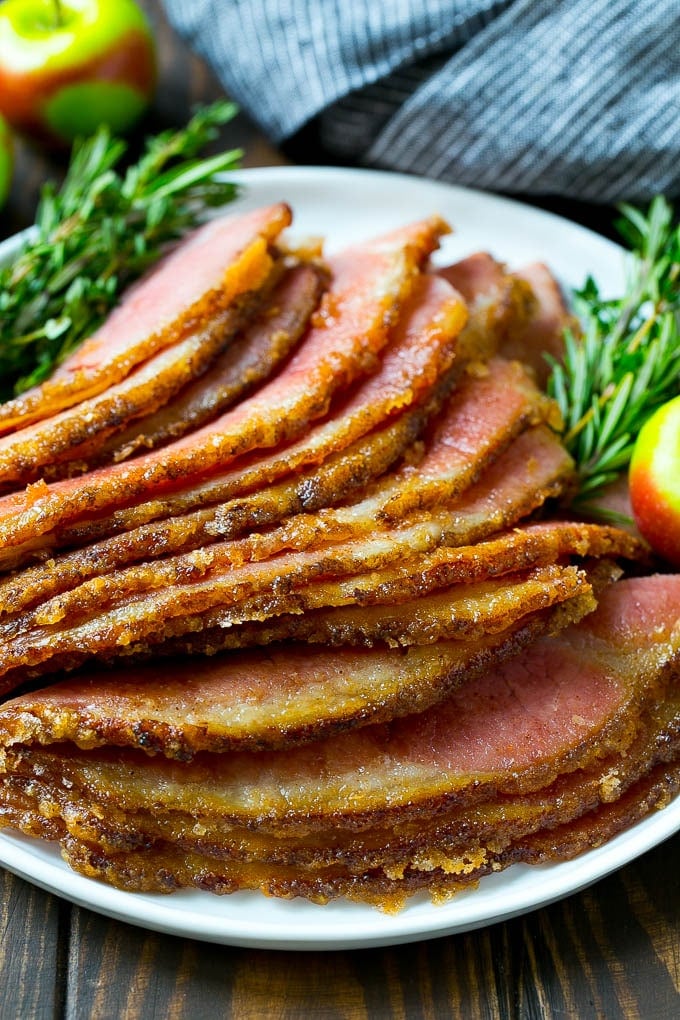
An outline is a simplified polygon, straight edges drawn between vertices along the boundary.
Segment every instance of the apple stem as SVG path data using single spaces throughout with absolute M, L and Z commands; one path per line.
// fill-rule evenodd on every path
M 60 28 L 64 23 L 63 12 L 61 2 L 61 0 L 53 0 L 55 11 L 55 27 Z

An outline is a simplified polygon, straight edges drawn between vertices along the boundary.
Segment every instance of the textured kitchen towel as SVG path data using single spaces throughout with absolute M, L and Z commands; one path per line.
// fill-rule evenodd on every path
M 283 142 L 311 123 L 328 159 L 411 172 L 476 187 L 529 194 L 555 194 L 601 201 L 645 198 L 657 192 L 680 195 L 680 0 L 190 0 L 164 0 L 172 23 L 214 67 L 226 89 L 275 142 Z

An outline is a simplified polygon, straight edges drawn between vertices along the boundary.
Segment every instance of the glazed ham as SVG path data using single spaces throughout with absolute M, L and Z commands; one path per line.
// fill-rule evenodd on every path
M 76 455 L 87 457 L 87 452 L 95 438 L 103 442 L 118 426 L 166 404 L 183 386 L 202 373 L 227 344 L 237 329 L 238 319 L 235 314 L 227 312 L 215 317 L 210 324 L 169 348 L 152 357 L 123 380 L 96 396 L 82 401 L 73 407 L 0 438 L 0 488 L 35 481 L 41 469 L 51 475 L 60 475 L 60 464 Z M 83 459 L 81 470 L 87 466 Z
M 484 358 L 504 349 L 506 345 L 525 334 L 529 322 L 535 317 L 537 310 L 537 299 L 528 283 L 518 275 L 509 273 L 504 266 L 487 253 L 479 252 L 446 267 L 439 268 L 438 272 L 462 294 L 468 306 L 470 314 L 468 324 L 462 338 L 463 343 Z
M 154 524 L 145 524 L 58 558 L 46 566 L 23 571 L 19 577 L 0 582 L 0 612 L 27 606 L 40 594 L 45 598 L 84 580 L 148 557 L 176 553 L 222 539 L 234 538 L 245 531 L 279 522 L 287 516 L 317 509 L 350 497 L 352 491 L 384 472 L 422 431 L 431 409 L 420 404 L 419 409 L 324 460 L 316 471 L 296 472 L 291 480 L 248 495 Z M 494 359 L 485 373 L 464 378 L 439 415 L 431 435 L 423 437 L 423 451 L 416 464 L 405 464 L 395 473 L 385 476 L 351 515 L 365 517 L 368 529 L 396 523 L 408 513 L 460 495 L 493 462 L 523 429 L 553 416 L 552 404 L 539 393 L 519 364 Z M 57 537 L 62 543 L 92 535 L 85 525 Z M 403 369 L 406 347 L 397 345 L 394 360 Z M 211 489 L 214 494 L 228 492 L 224 478 Z M 330 533 L 330 518 L 327 514 L 322 523 L 324 534 Z M 427 372 L 419 372 L 419 385 L 426 386 Z M 208 489 L 199 490 L 201 502 L 208 500 Z M 421 370 L 429 367 L 424 356 L 420 359 Z M 411 397 L 420 396 L 419 389 L 412 388 Z M 179 496 L 168 505 L 178 508 Z M 376 400 L 365 402 L 375 410 Z
M 318 899 L 349 892 L 351 876 L 361 875 L 360 896 L 390 905 L 418 887 L 439 891 L 521 858 L 544 824 L 568 824 L 589 811 L 598 813 L 628 794 L 618 825 L 634 814 L 636 795 L 648 797 L 654 767 L 673 758 L 680 719 L 678 713 L 680 576 L 657 576 L 620 582 L 604 593 L 597 611 L 555 637 L 540 638 L 519 654 L 463 683 L 435 708 L 284 751 L 200 753 L 189 764 L 150 759 L 139 752 L 84 751 L 40 744 L 61 739 L 59 726 L 72 733 L 78 710 L 78 691 L 55 695 L 54 711 L 35 710 L 35 694 L 6 705 L 0 723 L 5 733 L 4 765 L 9 789 L 4 808 L 26 832 L 44 828 L 62 841 L 72 865 L 126 887 L 167 889 L 188 881 L 201 884 L 197 863 L 217 891 L 250 886 L 285 895 L 303 894 Z M 174 728 L 154 727 L 151 749 L 160 754 L 176 751 Z M 97 742 L 97 725 L 84 733 L 84 742 Z M 186 733 L 202 732 L 194 715 Z M 164 697 L 158 691 L 153 702 L 157 709 Z M 171 712 L 175 691 L 166 698 Z M 549 856 L 560 857 L 559 844 Z
M 199 229 L 179 246 L 144 279 L 132 288 L 100 329 L 65 361 L 46 382 L 0 407 L 0 427 L 5 430 L 47 416 L 97 394 L 123 379 L 137 365 L 183 337 L 186 332 L 201 324 L 207 324 L 241 297 L 261 287 L 272 269 L 270 247 L 291 220 L 290 209 L 282 203 L 240 216 L 225 216 L 211 221 Z M 184 271 L 189 259 L 192 272 Z
M 308 743 L 335 730 L 349 729 L 396 717 L 441 701 L 451 689 L 493 662 L 515 651 L 551 625 L 554 614 L 536 612 L 536 604 L 520 604 L 533 585 L 542 609 L 549 608 L 543 585 L 538 593 L 538 578 L 517 581 L 513 578 L 494 585 L 498 600 L 484 633 L 484 608 L 479 611 L 474 639 L 466 636 L 462 611 L 463 593 L 446 595 L 451 617 L 459 621 L 461 632 L 452 639 L 401 649 L 381 647 L 370 653 L 345 647 L 323 652 L 301 643 L 287 643 L 266 651 L 191 660 L 158 669 L 157 665 L 94 673 L 56 684 L 37 696 L 26 695 L 11 703 L 3 717 L 7 744 L 32 727 L 41 743 L 70 740 L 82 747 L 114 745 L 162 751 L 166 756 L 185 760 L 204 750 L 265 749 Z M 573 596 L 575 586 L 585 595 L 577 610 L 592 608 L 587 581 L 571 569 L 555 577 L 551 597 L 557 604 Z
M 277 259 L 270 280 L 243 311 L 225 313 L 233 325 L 216 336 L 212 346 L 204 342 L 199 348 L 192 372 L 186 352 L 193 353 L 193 347 L 184 343 L 174 345 L 169 352 L 148 360 L 143 367 L 132 372 L 124 383 L 112 387 L 97 401 L 84 401 L 71 411 L 71 418 L 83 420 L 83 413 L 88 406 L 109 403 L 113 419 L 108 426 L 89 412 L 85 417 L 87 424 L 84 434 L 91 437 L 79 445 L 70 445 L 43 469 L 47 479 L 70 477 L 102 464 L 125 459 L 137 450 L 153 448 L 172 438 L 182 435 L 229 407 L 241 396 L 268 377 L 298 342 L 319 302 L 325 283 L 325 271 L 316 263 L 288 264 L 291 259 Z M 155 400 L 139 400 L 137 406 L 129 408 L 118 395 L 133 388 L 137 376 L 145 374 L 154 380 Z M 158 370 L 164 360 L 169 362 L 170 376 L 164 391 L 159 384 Z M 235 333 L 235 325 L 246 323 L 240 331 Z M 191 338 L 192 345 L 200 338 Z
M 62 554 L 49 561 L 0 578 L 0 613 L 18 611 L 55 594 L 69 590 L 88 579 L 139 561 L 198 548 L 216 541 L 218 537 L 235 536 L 248 529 L 278 523 L 286 516 L 319 508 L 351 496 L 355 489 L 360 488 L 388 469 L 419 435 L 428 409 L 421 407 L 401 415 L 397 420 L 324 461 L 317 469 L 297 474 L 290 480 L 230 502 L 140 526 Z M 66 533 L 82 538 L 82 530 Z M 215 524 L 219 514 L 219 536 Z
M 154 415 L 127 429 L 103 446 L 99 453 L 99 460 L 119 461 L 130 457 L 137 449 L 154 448 L 195 428 L 229 407 L 258 384 L 268 378 L 297 344 L 319 302 L 324 286 L 324 272 L 314 265 L 298 264 L 286 269 L 267 296 L 265 305 L 223 354 L 215 360 L 209 371 L 197 382 L 186 387 L 177 399 Z
M 337 576 L 378 569 L 407 556 L 427 552 L 441 544 L 467 544 L 514 523 L 543 503 L 548 496 L 559 493 L 572 465 L 561 444 L 540 426 L 526 432 L 470 491 L 460 505 L 407 519 L 399 528 L 375 533 L 374 517 L 365 513 L 343 514 L 340 522 L 324 520 L 301 520 L 302 514 L 276 531 L 228 543 L 218 543 L 187 554 L 121 570 L 84 583 L 69 592 L 58 595 L 26 613 L 0 621 L 0 633 L 4 642 L 2 669 L 9 679 L 15 670 L 25 667 L 32 669 L 54 657 L 77 652 L 99 654 L 146 639 L 159 640 L 170 620 L 183 621 L 188 630 L 194 615 L 276 589 L 295 590 L 322 576 Z M 273 555 L 287 549 L 294 550 L 283 555 Z M 314 547 L 320 537 L 326 544 Z
M 308 424 L 326 414 L 332 394 L 375 367 L 375 358 L 388 340 L 390 323 L 412 287 L 418 265 L 429 255 L 447 226 L 434 218 L 335 257 L 329 262 L 333 280 L 316 319 L 296 353 L 281 372 L 262 389 L 211 423 L 172 443 L 169 448 L 143 455 L 133 461 L 96 470 L 78 479 L 68 479 L 50 486 L 37 485 L 23 493 L 0 499 L 0 539 L 4 545 L 16 545 L 84 515 L 135 502 L 179 486 L 187 477 L 211 474 L 245 452 L 275 446 L 300 434 Z M 460 326 L 465 319 L 461 302 Z
M 169 890 L 188 884 L 222 893 L 243 888 L 322 901 L 342 894 L 393 909 L 419 888 L 441 897 L 517 860 L 562 860 L 651 809 L 680 784 L 680 578 L 668 575 L 620 579 L 651 568 L 647 546 L 631 532 L 567 518 L 574 466 L 560 439 L 560 415 L 539 388 L 544 351 L 559 352 L 567 316 L 557 285 L 543 266 L 513 271 L 483 253 L 434 273 L 427 260 L 447 225 L 435 217 L 321 260 L 282 254 L 276 239 L 289 214 L 283 204 L 202 230 L 135 289 L 103 328 L 48 384 L 0 411 L 9 432 L 0 442 L 0 469 L 8 486 L 35 477 L 34 485 L 0 498 L 0 639 L 0 823 L 58 843 L 72 867 L 127 889 Z M 182 251 L 195 253 L 199 264 L 160 313 L 160 294 L 186 262 Z M 230 234 L 224 264 L 217 270 L 216 248 Z M 212 332 L 221 315 L 228 326 L 218 342 Z M 108 368 L 101 343 L 111 342 Z

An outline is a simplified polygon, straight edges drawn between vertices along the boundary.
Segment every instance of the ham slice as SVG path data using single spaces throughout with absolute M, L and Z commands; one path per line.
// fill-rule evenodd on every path
M 2 663 L 5 691 L 16 685 L 19 670 L 41 666 L 54 657 L 76 653 L 82 656 L 105 653 L 141 640 L 162 640 L 171 621 L 173 637 L 183 623 L 189 631 L 192 617 L 209 609 L 230 605 L 259 593 L 266 594 L 275 585 L 278 591 L 300 589 L 313 578 L 345 576 L 379 568 L 444 544 L 469 544 L 525 517 L 552 495 L 560 493 L 572 463 L 561 444 L 541 425 L 523 434 L 468 495 L 464 504 L 404 522 L 402 527 L 370 536 L 369 519 L 360 515 L 351 531 L 344 519 L 330 535 L 338 544 L 306 549 L 323 535 L 316 522 L 309 528 L 283 526 L 278 537 L 254 535 L 238 542 L 220 543 L 177 557 L 129 568 L 87 582 L 23 614 L 0 623 L 4 644 Z M 255 554 L 270 556 L 273 547 L 303 549 L 249 564 L 242 561 Z M 341 542 L 350 535 L 361 541 Z
M 593 598 L 585 598 L 591 590 L 585 574 L 573 568 L 550 565 L 520 576 L 457 585 L 434 594 L 421 593 L 417 599 L 362 607 L 350 606 L 280 614 L 271 612 L 271 602 L 263 610 L 255 599 L 225 614 L 232 626 L 224 631 L 223 648 L 238 648 L 262 645 L 289 639 L 331 647 L 352 646 L 372 647 L 385 643 L 393 647 L 430 644 L 443 640 L 481 637 L 489 633 L 500 633 L 530 613 L 568 602 L 571 612 L 574 599 L 579 595 L 578 612 L 591 611 L 595 605 Z M 307 586 L 300 601 L 333 607 L 336 585 L 326 584 Z M 237 626 L 244 621 L 258 620 L 274 616 L 265 626 L 256 624 Z M 210 636 L 215 644 L 219 643 L 213 632 Z
M 556 425 L 556 407 L 538 391 L 521 364 L 493 357 L 485 366 L 471 366 L 469 375 L 453 393 L 444 411 L 433 424 L 430 436 L 424 437 L 425 454 L 417 464 L 407 464 L 393 477 L 389 477 L 372 491 L 369 497 L 373 502 L 376 520 L 393 523 L 411 511 L 436 505 L 460 495 L 510 444 L 526 427 L 543 422 Z
M 248 529 L 275 523 L 290 514 L 317 509 L 350 495 L 349 477 L 357 487 L 384 471 L 416 436 L 430 412 L 422 403 L 418 410 L 325 460 L 317 470 L 296 475 L 292 480 L 210 509 L 198 510 L 165 523 L 147 524 L 60 557 L 47 565 L 25 570 L 18 576 L 0 582 L 0 610 L 11 611 L 29 605 L 39 596 L 48 597 L 87 579 L 141 559 L 178 552 L 223 538 L 232 538 Z M 387 476 L 363 505 L 364 515 L 380 524 L 395 523 L 411 509 L 419 509 L 461 493 L 524 427 L 551 416 L 552 404 L 544 399 L 519 365 L 496 359 L 490 363 L 489 372 L 464 379 L 453 394 L 426 440 L 425 451 L 416 464 L 407 464 L 394 475 Z M 85 525 L 82 530 L 69 530 L 61 539 L 81 542 L 90 532 Z M 404 364 L 406 350 L 397 347 L 400 353 L 399 364 Z
M 611 769 L 622 763 L 609 758 L 604 766 L 574 778 L 568 787 L 558 783 L 542 797 L 505 797 L 499 803 L 479 806 L 471 817 L 468 811 L 399 835 L 388 829 L 390 842 L 379 842 L 386 830 L 375 832 L 375 848 L 356 838 L 339 848 L 332 845 L 332 833 L 327 834 L 328 843 L 300 845 L 300 840 L 254 836 L 251 830 L 225 832 L 195 824 L 196 835 L 175 816 L 147 820 L 149 834 L 144 839 L 129 829 L 115 829 L 115 821 L 101 812 L 91 815 L 68 808 L 70 836 L 55 820 L 34 815 L 20 781 L 14 780 L 8 795 L 7 813 L 20 820 L 29 834 L 61 839 L 64 856 L 75 870 L 132 891 L 170 892 L 187 885 L 222 894 L 244 889 L 260 889 L 268 895 L 283 897 L 303 896 L 321 904 L 341 895 L 393 912 L 403 907 L 411 894 L 424 889 L 437 901 L 478 883 L 481 878 L 517 862 L 538 863 L 562 861 L 601 844 L 654 809 L 663 808 L 680 789 L 680 767 L 675 760 L 666 764 L 659 743 L 678 756 L 677 715 L 669 733 L 661 727 L 642 760 L 626 761 L 626 775 L 614 799 L 606 792 L 611 786 Z M 633 781 L 628 781 L 629 766 Z
M 516 334 L 522 335 L 526 324 L 535 313 L 535 299 L 530 287 L 524 280 L 507 272 L 506 267 L 487 253 L 478 252 L 450 266 L 439 268 L 438 272 L 462 294 L 468 305 L 470 313 L 469 321 L 461 339 L 461 345 L 468 351 L 482 359 L 503 351 L 505 344 L 512 341 Z
M 549 626 L 560 625 L 555 614 L 530 612 L 536 603 L 521 610 L 520 601 L 532 582 L 511 579 L 495 586 L 507 609 L 506 626 L 494 632 L 494 619 L 485 634 L 482 609 L 476 634 L 406 649 L 394 648 L 321 650 L 288 642 L 267 650 L 166 663 L 80 674 L 35 693 L 21 696 L 0 709 L 0 737 L 4 747 L 29 741 L 44 744 L 69 740 L 84 748 L 111 745 L 138 748 L 187 761 L 200 752 L 285 747 L 309 742 L 335 731 L 358 727 L 418 711 L 442 700 L 454 687 L 500 659 L 519 650 Z M 587 594 L 588 584 L 573 577 L 566 573 L 567 591 L 555 592 L 554 598 L 571 597 L 575 588 Z M 463 597 L 447 596 L 452 618 L 462 609 Z M 593 607 L 586 597 L 574 612 Z M 550 599 L 541 599 L 544 609 Z
M 310 422 L 326 414 L 332 395 L 372 368 L 389 335 L 389 326 L 413 286 L 417 266 L 430 254 L 446 227 L 440 219 L 427 220 L 334 257 L 330 262 L 333 282 L 305 339 L 282 372 L 258 392 L 215 421 L 158 451 L 153 451 L 130 462 L 92 471 L 82 478 L 64 480 L 49 486 L 39 483 L 23 493 L 0 499 L 0 539 L 4 545 L 16 545 L 44 534 L 56 527 L 84 516 L 140 501 L 185 484 L 187 479 L 216 472 L 242 453 L 275 446 L 300 434 Z M 460 326 L 464 314 L 461 303 Z
M 464 314 L 459 298 L 445 285 L 438 286 L 435 278 L 427 276 L 414 282 L 414 290 L 382 356 L 380 365 L 374 374 L 359 384 L 351 397 L 341 393 L 326 419 L 310 429 L 304 437 L 263 457 L 260 452 L 237 459 L 232 469 L 202 482 L 182 486 L 167 496 L 157 495 L 135 506 L 54 530 L 51 537 L 56 545 L 80 545 L 100 537 L 132 530 L 151 521 L 183 514 L 197 507 L 218 503 L 249 492 L 262 490 L 266 485 L 315 465 L 340 452 L 394 415 L 421 401 L 432 399 L 428 415 L 435 411 L 455 380 L 445 374 L 457 350 L 457 335 Z M 23 553 L 5 549 L 0 555 L 7 564 Z M 41 544 L 34 541 L 27 544 L 26 552 L 29 556 Z
M 564 352 L 564 333 L 566 329 L 578 330 L 577 320 L 569 313 L 560 285 L 547 266 L 542 263 L 532 263 L 514 272 L 513 276 L 527 284 L 535 298 L 535 308 L 523 327 L 507 338 L 502 347 L 502 354 L 509 358 L 518 358 L 532 368 L 540 386 L 545 387 L 550 371 L 550 366 L 546 354 L 561 362 Z
M 429 408 L 420 406 L 398 417 L 388 425 L 358 440 L 345 450 L 328 458 L 316 469 L 295 475 L 292 479 L 215 508 L 211 507 L 178 517 L 151 523 L 60 555 L 46 562 L 0 578 L 0 613 L 15 612 L 54 595 L 71 589 L 89 578 L 99 576 L 139 561 L 186 551 L 214 542 L 218 537 L 214 526 L 218 513 L 220 518 L 220 535 L 236 536 L 249 529 L 278 523 L 285 516 L 316 509 L 349 497 L 387 469 L 419 435 Z
M 416 439 L 417 431 L 438 406 L 453 381 L 446 376 L 455 354 L 455 342 L 461 322 L 462 308 L 459 297 L 434 276 L 424 276 L 417 280 L 376 376 L 371 377 L 328 423 L 317 427 L 306 438 L 270 457 L 185 490 L 167 499 L 147 501 L 137 507 L 56 531 L 46 539 L 31 540 L 25 547 L 9 547 L 0 553 L 0 558 L 8 568 L 45 550 L 48 541 L 57 545 L 81 545 L 101 534 L 110 535 L 127 529 L 130 537 L 114 544 L 124 553 L 120 562 L 130 562 L 143 557 L 155 535 L 143 522 L 214 502 L 245 489 L 263 490 L 263 479 L 292 473 L 293 467 L 339 457 L 336 450 L 347 447 L 374 427 L 416 405 L 415 413 L 384 437 L 398 454 L 406 443 Z M 298 492 L 311 509 L 315 504 L 314 493 L 325 489 L 322 470 L 299 474 L 267 495 L 242 498 L 224 508 L 221 529 L 224 534 L 227 520 L 237 520 L 238 527 L 230 526 L 233 534 L 249 525 L 248 505 L 251 509 L 250 525 L 266 523 L 263 507 L 280 499 L 279 518 L 292 511 L 291 499 Z M 210 515 L 198 510 L 190 520 L 174 522 L 175 552 L 185 548 L 181 536 L 186 533 L 186 546 L 191 547 L 191 538 L 201 521 L 207 525 Z M 377 436 L 367 439 L 366 456 L 372 459 L 371 448 L 378 452 L 377 459 L 383 460 L 386 442 Z M 348 466 L 357 453 L 346 449 Z M 168 528 L 159 527 L 156 531 L 167 536 Z M 384 463 L 383 471 L 395 457 Z M 212 540 L 204 529 L 206 541 Z
M 288 268 L 272 289 L 265 306 L 200 380 L 190 385 L 168 406 L 117 435 L 101 448 L 98 458 L 101 463 L 126 459 L 139 450 L 154 448 L 199 426 L 235 403 L 258 384 L 267 379 L 297 344 L 319 302 L 325 282 L 325 275 L 319 266 L 300 264 Z
M 49 415 L 95 395 L 124 378 L 136 365 L 181 339 L 187 331 L 212 319 L 243 295 L 260 287 L 271 270 L 270 246 L 291 220 L 290 209 L 280 203 L 242 215 L 224 216 L 210 221 L 191 235 L 127 293 L 119 305 L 94 335 L 78 347 L 45 383 L 0 406 L 0 428 L 6 430 Z M 191 272 L 186 272 L 186 264 L 191 263 Z
M 611 833 L 677 787 L 680 740 L 680 575 L 659 575 L 618 582 L 604 593 L 598 611 L 554 637 L 543 637 L 519 654 L 456 688 L 436 708 L 283 751 L 201 752 L 191 763 L 149 758 L 139 751 L 40 746 L 41 739 L 59 739 L 59 705 L 44 723 L 32 706 L 22 716 L 21 701 L 9 702 L 0 718 L 6 732 L 1 793 L 5 817 L 25 830 L 61 839 L 72 866 L 127 888 L 171 889 L 183 884 L 201 884 L 216 891 L 257 887 L 278 895 L 305 895 L 318 900 L 343 893 L 394 903 L 419 887 L 441 892 L 529 855 L 559 859 L 586 845 L 586 833 Z M 175 733 L 170 729 L 152 749 L 172 751 Z M 64 691 L 64 718 L 68 730 L 72 692 Z M 544 825 L 570 825 L 545 835 Z M 164 696 L 159 692 L 153 708 L 158 711 Z M 580 816 L 581 834 L 570 824 Z M 172 713 L 172 691 L 165 702 Z
M 221 650 L 253 644 L 264 645 L 290 635 L 288 618 L 278 619 L 283 614 L 290 614 L 290 625 L 299 620 L 302 631 L 307 626 L 304 614 L 316 613 L 320 607 L 369 606 L 390 606 L 396 617 L 404 602 L 452 585 L 468 588 L 471 596 L 480 581 L 518 571 L 543 567 L 572 558 L 587 559 L 606 558 L 605 563 L 620 559 L 644 560 L 645 548 L 621 530 L 603 526 L 553 521 L 515 527 L 489 539 L 458 547 L 440 547 L 429 553 L 408 558 L 398 565 L 328 581 L 311 581 L 302 588 L 279 594 L 274 593 L 246 599 L 231 606 L 208 611 L 191 620 L 191 630 L 180 638 L 172 639 L 173 627 L 166 625 L 163 643 L 152 645 L 153 655 L 214 654 Z M 611 581 L 611 570 L 605 570 L 604 583 Z M 491 607 L 484 606 L 487 625 Z M 184 620 L 179 626 L 179 632 L 187 631 Z M 135 653 L 134 645 L 125 654 Z M 477 606 L 473 597 L 469 606 Z M 259 621 L 247 625 L 243 621 Z
M 149 359 L 120 382 L 107 388 L 103 393 L 79 403 L 73 407 L 0 438 L 0 487 L 5 488 L 33 481 L 38 477 L 60 476 L 64 471 L 64 461 L 84 452 L 95 442 L 101 442 L 119 426 L 165 404 L 187 383 L 202 373 L 229 341 L 239 321 L 235 312 L 228 311 L 215 317 L 210 323 L 172 346 Z M 88 466 L 82 461 L 79 474 Z
M 576 321 L 567 308 L 561 287 L 546 265 L 538 262 L 523 267 L 510 273 L 488 253 L 479 252 L 438 271 L 463 295 L 471 310 L 469 330 L 475 334 L 475 341 L 483 351 L 488 343 L 485 337 L 493 335 L 497 352 L 509 359 L 517 359 L 530 368 L 541 387 L 545 386 L 550 370 L 546 354 L 560 360 L 564 351 L 564 330 L 577 328 Z

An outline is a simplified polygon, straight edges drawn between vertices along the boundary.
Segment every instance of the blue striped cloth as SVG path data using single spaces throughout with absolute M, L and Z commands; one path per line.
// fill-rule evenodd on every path
M 213 65 L 226 90 L 277 144 L 311 129 L 327 160 L 405 171 L 490 190 L 539 195 L 556 195 L 607 202 L 623 198 L 642 200 L 658 192 L 680 194 L 680 0 L 231 0 L 164 0 L 168 15 L 179 32 Z

